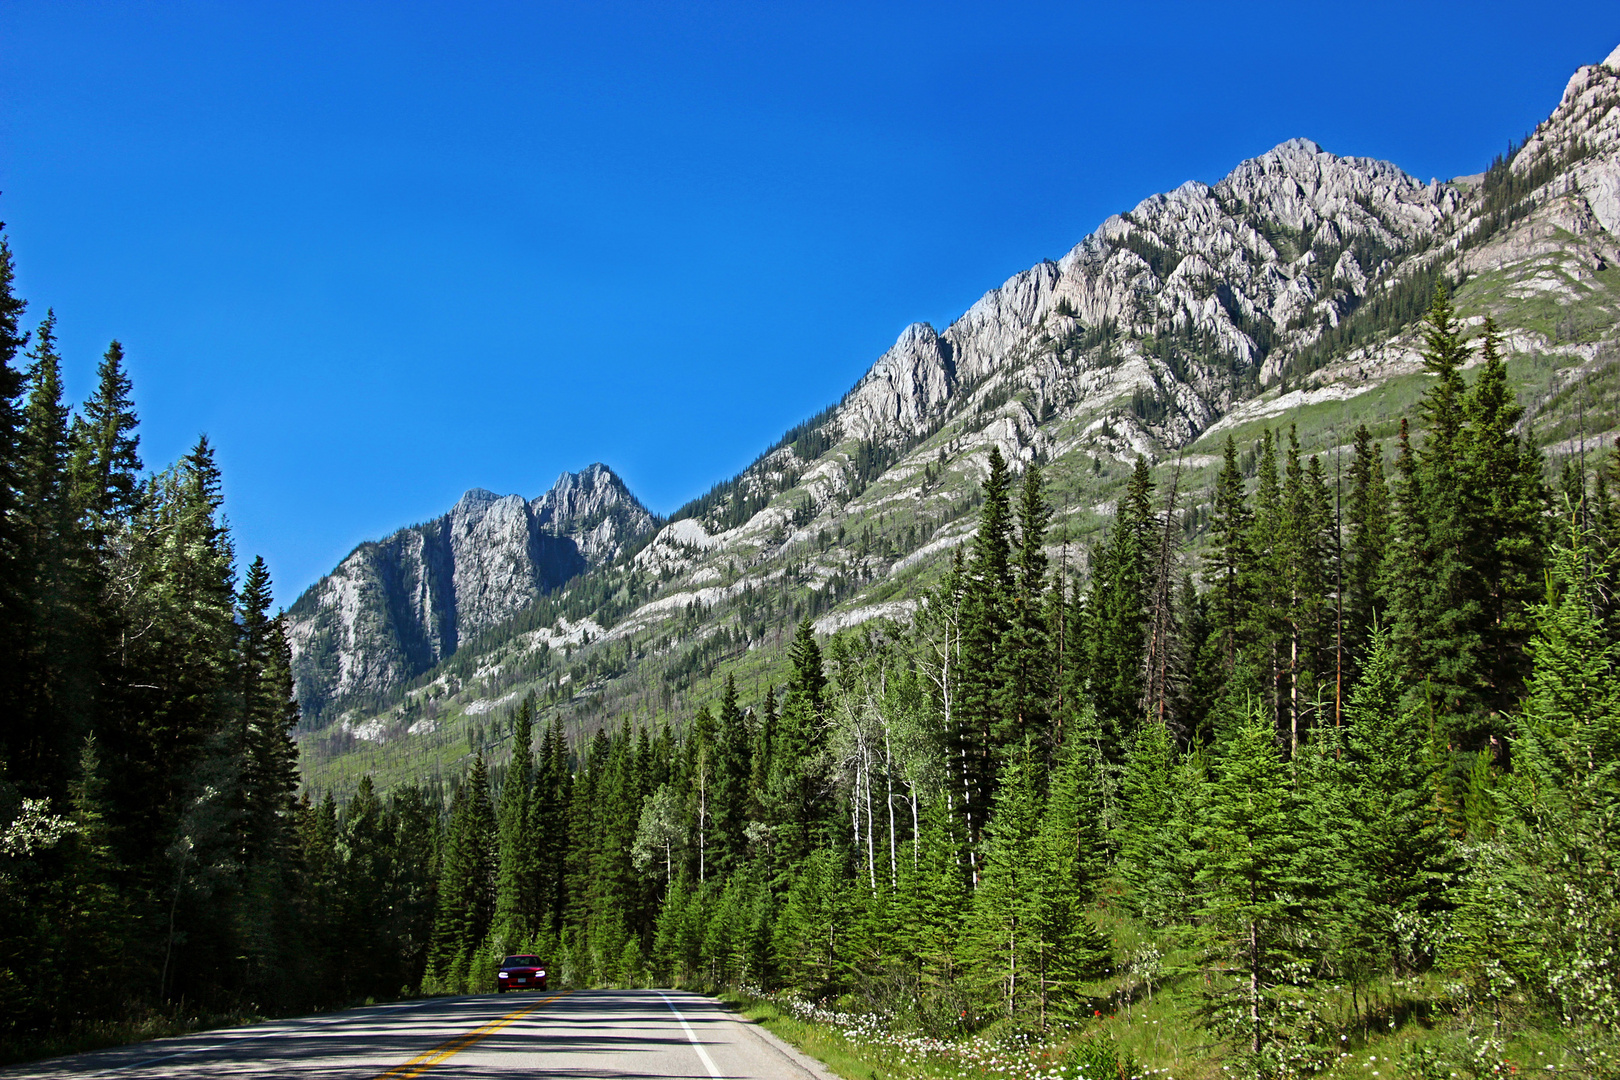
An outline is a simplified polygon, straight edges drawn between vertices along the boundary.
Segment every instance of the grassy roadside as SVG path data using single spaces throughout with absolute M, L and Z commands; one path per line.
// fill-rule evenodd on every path
M 721 993 L 721 1000 L 849 1080 L 1219 1080 L 1240 1074 L 1226 1047 L 1196 1022 L 1195 1002 L 1187 987 L 1166 986 L 1148 998 L 1113 980 L 1095 985 L 1099 1005 L 1111 998 L 1115 1005 L 1095 1010 L 1093 1017 L 1053 1024 L 1043 1037 L 998 1021 L 971 1035 L 943 1039 L 921 1034 L 848 1002 L 836 1007 L 748 991 Z M 1454 1006 L 1437 978 L 1425 977 L 1384 982 L 1354 1008 L 1344 988 L 1319 988 L 1314 998 L 1320 1025 L 1317 1036 L 1277 1069 L 1276 1076 L 1331 1078 L 1418 1077 L 1427 1080 L 1473 1080 L 1534 1074 L 1546 1076 L 1613 1076 L 1604 1045 L 1586 1046 L 1578 1035 L 1530 1015 L 1474 1016 Z

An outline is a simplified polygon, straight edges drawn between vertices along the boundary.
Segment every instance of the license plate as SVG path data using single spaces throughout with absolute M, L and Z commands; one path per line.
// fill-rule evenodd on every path
M 515 981 L 519 983 L 524 983 L 528 982 L 528 979 L 524 977 L 520 977 Z

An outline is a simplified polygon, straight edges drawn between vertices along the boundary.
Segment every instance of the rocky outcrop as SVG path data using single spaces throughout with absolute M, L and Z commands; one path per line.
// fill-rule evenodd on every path
M 1424 184 L 1385 161 L 1332 155 L 1307 139 L 1294 139 L 1240 165 L 1213 187 L 1193 181 L 1110 218 L 1057 262 L 1043 262 L 990 291 L 941 334 L 922 323 L 909 327 L 844 400 L 833 420 L 842 436 L 869 440 L 915 437 L 943 413 L 952 394 L 1032 359 L 1032 338 L 1044 327 L 1054 337 L 1071 328 L 1107 328 L 1135 337 L 1172 333 L 1198 339 L 1239 367 L 1260 367 L 1278 346 L 1306 344 L 1387 281 L 1400 257 L 1442 232 L 1461 199 L 1452 186 Z
M 659 523 L 606 466 L 596 464 L 579 473 L 564 473 L 548 492 L 533 500 L 470 489 L 446 515 L 360 546 L 331 573 L 306 591 L 288 611 L 294 675 L 305 721 L 319 726 L 348 701 L 384 694 L 456 652 L 464 641 L 505 621 L 592 566 L 610 562 Z

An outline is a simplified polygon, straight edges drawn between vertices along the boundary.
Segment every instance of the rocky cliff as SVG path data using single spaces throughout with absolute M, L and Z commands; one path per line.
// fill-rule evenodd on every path
M 482 488 L 468 491 L 446 515 L 360 546 L 329 575 L 306 591 L 289 610 L 297 692 L 308 724 L 318 726 L 336 705 L 387 693 L 456 652 L 463 642 L 496 626 L 591 567 L 605 565 L 658 524 L 656 519 L 605 465 L 595 464 L 578 473 L 564 473 L 547 492 L 531 501 L 517 495 L 499 496 Z

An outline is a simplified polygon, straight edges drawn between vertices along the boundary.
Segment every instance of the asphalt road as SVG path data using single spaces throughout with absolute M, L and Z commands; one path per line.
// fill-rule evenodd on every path
M 2 1078 L 114 1077 L 119 1078 L 333 1078 L 337 1080 L 435 1080 L 507 1077 L 590 1078 L 666 1077 L 705 1080 L 778 1077 L 787 1080 L 832 1080 L 832 1073 L 754 1025 L 736 1018 L 710 998 L 669 990 L 598 991 L 530 992 L 409 1002 L 206 1033 L 61 1058 L 0 1071 Z

